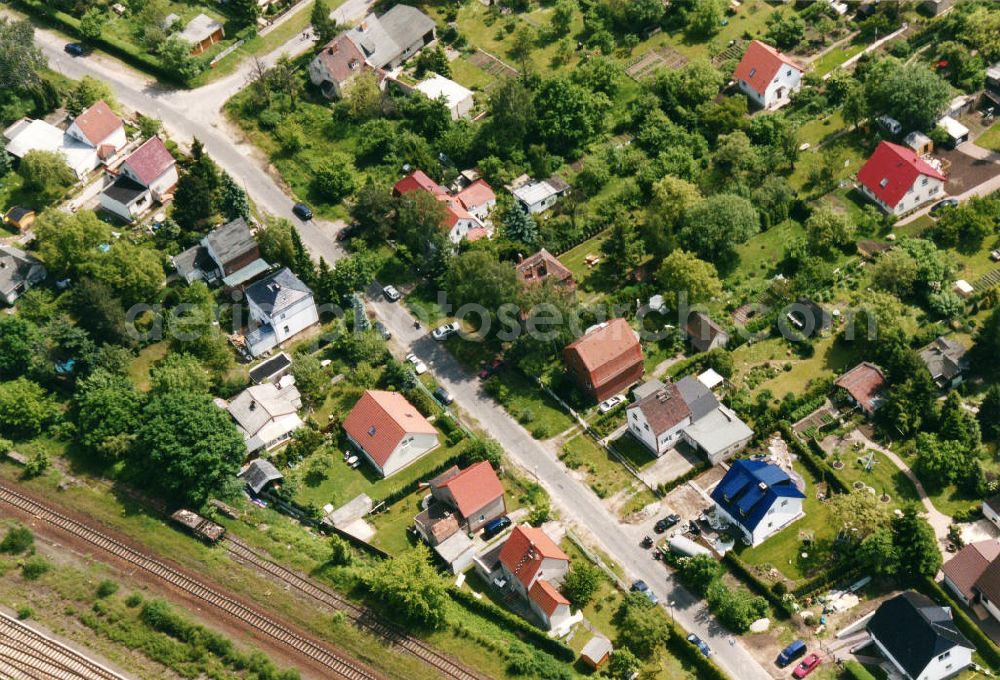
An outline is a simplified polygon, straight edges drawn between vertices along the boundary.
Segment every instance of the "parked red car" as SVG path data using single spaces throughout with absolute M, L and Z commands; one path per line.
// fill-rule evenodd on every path
M 793 672 L 793 677 L 798 678 L 804 678 L 810 674 L 821 662 L 820 655 L 813 653 L 805 657 L 801 663 L 797 666 Z
M 504 362 L 499 358 L 495 358 L 484 367 L 479 373 L 479 379 L 485 380 L 497 373 L 504 366 Z

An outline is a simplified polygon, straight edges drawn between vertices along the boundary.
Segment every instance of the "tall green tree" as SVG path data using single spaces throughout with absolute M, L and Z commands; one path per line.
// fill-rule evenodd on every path
M 935 576 L 942 563 L 942 558 L 934 532 L 932 528 L 913 505 L 903 509 L 903 514 L 892 521 L 893 540 L 899 555 L 899 563 L 901 572 L 914 578 Z
M 572 566 L 563 579 L 562 590 L 576 609 L 582 609 L 592 602 L 601 584 L 603 577 L 599 569 L 586 560 L 577 560 Z
M 22 438 L 26 439 L 35 437 L 56 420 L 59 412 L 56 402 L 40 385 L 24 377 L 20 377 L 14 380 L 0 383 L 0 436 L 17 439 Z
M 234 478 L 246 455 L 246 446 L 229 414 L 215 405 L 208 394 L 183 391 L 169 391 L 153 396 L 145 406 L 130 462 L 131 471 L 135 477 L 174 500 L 187 502 L 199 506 Z
M 514 268 L 507 262 L 501 262 L 494 253 L 481 250 L 463 252 L 451 259 L 443 280 L 443 286 L 450 296 L 452 304 L 458 307 L 469 304 L 482 306 L 491 317 L 495 317 L 501 305 L 513 303 L 521 288 Z
M 95 43 L 99 40 L 101 36 L 108 17 L 104 10 L 98 7 L 93 7 L 84 13 L 80 20 L 79 27 L 80 34 L 84 41 L 90 43 Z
M 611 230 L 609 237 L 602 245 L 602 252 L 605 257 L 605 266 L 619 281 L 623 281 L 632 274 L 642 261 L 645 255 L 644 245 L 634 223 L 627 217 L 621 217 L 616 221 Z
M 647 659 L 654 655 L 669 639 L 670 632 L 666 618 L 650 601 L 643 593 L 631 592 L 626 595 L 614 616 L 614 620 L 619 633 L 616 646 L 623 646 L 642 659 Z
M 864 80 L 864 92 L 871 116 L 888 115 L 899 121 L 904 129 L 929 130 L 935 125 L 951 96 L 948 86 L 941 78 L 921 62 L 905 64 L 892 57 L 884 57 L 867 68 Z
M 535 93 L 534 106 L 536 113 L 535 131 L 551 151 L 558 154 L 571 155 L 577 151 L 603 129 L 605 116 L 610 104 L 606 96 L 599 93 L 594 93 L 566 78 L 557 77 L 543 81 Z
M 35 200 L 43 204 L 51 203 L 65 193 L 77 180 L 75 173 L 67 164 L 65 157 L 60 152 L 36 149 L 27 152 L 21 159 L 18 168 L 18 173 L 22 179 L 22 186 L 24 190 L 32 194 Z
M 113 461 L 124 457 L 131 449 L 137 431 L 141 423 L 140 417 L 144 400 L 128 376 L 113 375 L 102 369 L 96 371 L 77 383 L 73 399 L 81 445 L 108 461 Z
M 17 20 L 6 17 L 0 17 L 0 89 L 24 92 L 40 83 L 42 70 L 47 66 L 47 60 L 34 41 L 34 28 L 27 19 Z
M 329 3 L 325 0 L 317 0 L 312 9 L 310 17 L 310 23 L 317 37 L 319 46 L 324 46 L 338 34 L 339 28 L 336 21 L 332 18 Z
M 759 232 L 760 226 L 759 216 L 750 201 L 742 197 L 729 194 L 716 194 L 697 205 L 689 212 L 687 222 L 680 230 L 681 241 L 700 257 L 712 263 L 719 264 L 735 256 L 736 246 L 745 242 Z
M 81 210 L 73 214 L 49 208 L 39 216 L 34 225 L 39 253 L 51 275 L 58 279 L 68 278 L 77 278 L 84 269 L 85 264 L 97 256 L 99 246 L 109 242 L 111 238 L 110 229 L 106 224 L 100 221 L 92 211 Z
M 222 173 L 219 198 L 220 210 L 227 219 L 232 220 L 239 218 L 249 220 L 251 216 L 250 205 L 246 192 L 235 181 L 228 173 Z
M 431 564 L 429 549 L 422 543 L 390 560 L 383 560 L 370 570 L 365 579 L 373 596 L 397 616 L 405 622 L 430 629 L 440 628 L 445 622 L 445 610 L 448 598 L 443 580 Z
M 990 441 L 996 442 L 1000 441 L 1000 384 L 993 384 L 987 391 L 977 414 L 978 421 L 982 431 L 983 436 Z
M 722 285 L 714 266 L 697 258 L 694 254 L 683 250 L 675 250 L 663 260 L 656 274 L 656 278 L 663 290 L 672 293 L 675 300 L 681 295 L 686 295 L 689 302 L 694 303 L 706 302 L 721 295 Z
M 35 324 L 19 316 L 1 315 L 0 320 L 0 379 L 9 379 L 23 375 L 28 371 L 42 341 L 41 332 Z

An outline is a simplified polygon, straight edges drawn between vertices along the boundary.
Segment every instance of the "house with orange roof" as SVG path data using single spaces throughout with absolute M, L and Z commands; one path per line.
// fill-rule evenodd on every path
M 366 61 L 364 54 L 345 32 L 333 39 L 319 51 L 308 67 L 309 76 L 312 83 L 319 86 L 324 96 L 330 99 L 341 99 L 345 89 L 356 76 L 364 72 L 376 72 Z
M 898 216 L 911 212 L 930 202 L 942 197 L 946 180 L 945 175 L 909 148 L 886 141 L 882 141 L 856 175 L 861 191 L 887 213 Z
M 80 113 L 73 121 L 67 129 L 66 134 L 81 142 L 90 146 L 97 150 L 98 157 L 105 163 L 127 144 L 127 138 L 123 122 L 110 108 L 104 100 L 99 100 Z
M 570 374 L 582 390 L 596 401 L 600 402 L 624 391 L 642 378 L 644 367 L 644 357 L 638 337 L 624 318 L 617 318 L 588 329 L 586 334 L 564 348 L 564 360 Z
M 862 362 L 837 378 L 834 382 L 834 386 L 838 389 L 845 400 L 861 409 L 864 414 L 871 417 L 884 401 L 883 393 L 887 386 L 887 380 L 881 369 L 873 363 L 867 362 Z
M 733 77 L 741 91 L 759 108 L 767 110 L 775 110 L 790 102 L 790 95 L 800 89 L 803 70 L 799 65 L 776 49 L 759 40 L 752 40 L 734 73 Z
M 495 203 L 495 196 L 487 183 L 482 180 L 478 180 L 454 196 L 423 172 L 418 169 L 397 182 L 393 188 L 393 195 L 399 197 L 415 191 L 424 191 L 436 197 L 445 206 L 445 215 L 441 226 L 448 231 L 449 240 L 456 245 L 463 240 L 475 241 L 491 235 L 485 220 Z
M 375 468 L 383 478 L 388 477 L 416 461 L 439 445 L 438 432 L 428 420 L 400 393 L 367 389 L 350 412 L 343 426 L 350 441 Z
M 428 483 L 433 499 L 454 510 L 458 517 L 460 525 L 470 532 L 475 532 L 492 520 L 506 514 L 504 489 L 491 464 L 487 461 L 482 461 L 461 470 L 455 465 Z
M 559 592 L 558 588 L 569 569 L 569 558 L 543 530 L 526 525 L 520 525 L 515 527 L 501 549 L 499 555 L 499 566 L 506 584 L 525 601 L 547 629 L 559 629 L 572 616 L 569 601 Z
M 572 272 L 553 255 L 544 248 L 527 258 L 520 258 L 516 266 L 516 275 L 523 285 L 528 286 L 540 283 L 545 280 L 550 279 L 570 290 L 574 290 L 576 286 Z

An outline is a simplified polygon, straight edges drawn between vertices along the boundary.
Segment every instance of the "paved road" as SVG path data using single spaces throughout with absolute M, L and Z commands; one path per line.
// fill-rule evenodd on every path
M 291 212 L 294 201 L 276 179 L 268 174 L 268 160 L 226 121 L 220 110 L 225 102 L 245 85 L 253 66 L 248 59 L 233 74 L 195 90 L 180 90 L 161 84 L 108 56 L 95 54 L 80 58 L 71 57 L 62 50 L 69 38 L 52 30 L 36 29 L 35 39 L 54 70 L 76 79 L 89 75 L 107 82 L 114 90 L 120 102 L 129 109 L 162 120 L 166 130 L 176 141 L 188 143 L 195 137 L 202 141 L 206 150 L 220 166 L 242 185 L 259 208 L 271 214 L 287 218 L 295 223 L 305 245 L 313 255 L 334 262 L 345 254 L 333 237 L 344 226 L 344 222 L 317 220 L 302 223 Z M 339 23 L 351 23 L 361 18 L 368 12 L 373 0 L 348 0 L 333 13 Z M 267 65 L 272 65 L 282 53 L 300 54 L 312 46 L 304 31 L 261 59 Z
M 565 466 L 487 395 L 481 389 L 477 377 L 468 373 L 440 344 L 431 339 L 427 328 L 414 329 L 414 318 L 403 304 L 385 302 L 375 286 L 370 297 L 372 309 L 392 333 L 396 352 L 400 357 L 412 351 L 423 360 L 437 379 L 488 434 L 500 442 L 509 456 L 544 486 L 564 518 L 577 526 L 580 533 L 589 534 L 599 546 L 625 569 L 629 579 L 642 579 L 649 583 L 663 603 L 674 601 L 673 612 L 679 625 L 705 639 L 714 651 L 713 658 L 731 677 L 740 680 L 765 680 L 771 677 L 737 639 L 730 644 L 731 636 L 710 616 L 705 603 L 681 587 L 661 563 L 653 560 L 650 552 L 641 548 L 642 528 L 619 523 L 588 486 L 573 477 Z

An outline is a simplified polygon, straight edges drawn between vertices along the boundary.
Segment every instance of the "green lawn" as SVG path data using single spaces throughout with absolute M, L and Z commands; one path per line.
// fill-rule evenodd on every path
M 756 547 L 750 548 L 738 543 L 736 550 L 740 557 L 749 564 L 761 567 L 772 566 L 794 582 L 812 575 L 811 571 L 823 566 L 815 562 L 825 551 L 821 548 L 828 545 L 837 534 L 829 504 L 819 501 L 816 497 L 817 481 L 804 466 L 795 461 L 794 470 L 805 479 L 805 498 L 803 505 L 805 516 L 794 522 Z M 803 546 L 802 536 L 812 534 L 813 547 Z
M 169 349 L 169 344 L 166 340 L 157 343 L 149 345 L 143 348 L 132 362 L 130 368 L 130 377 L 133 383 L 141 390 L 145 391 L 149 389 L 149 384 L 150 370 L 153 364 L 163 359 L 166 355 Z
M 793 188 L 801 192 L 805 191 L 812 192 L 816 190 L 811 181 L 812 172 L 822 167 L 825 162 L 830 164 L 834 181 L 848 179 L 857 173 L 866 158 L 863 133 L 859 129 L 826 143 L 820 148 L 815 147 L 799 154 L 794 170 L 788 179 Z
M 507 367 L 495 378 L 507 389 L 497 398 L 511 416 L 515 418 L 537 439 L 544 440 L 555 436 L 573 427 L 575 422 L 552 397 L 543 392 L 541 388 L 515 368 Z
M 798 128 L 797 133 L 797 138 L 800 143 L 809 143 L 813 148 L 832 135 L 841 131 L 847 127 L 840 109 L 836 109 L 832 114 L 812 119 Z
M 630 432 L 627 431 L 611 442 L 617 452 L 632 464 L 636 469 L 642 470 L 652 465 L 657 459 L 649 450 L 646 446 L 633 436 Z
M 814 62 L 812 72 L 821 77 L 834 70 L 849 59 L 862 51 L 867 46 L 863 43 L 859 42 L 850 42 L 845 46 L 837 47 L 821 57 Z
M 867 486 L 875 489 L 877 494 L 887 493 L 891 498 L 890 502 L 894 505 L 920 501 L 915 488 L 909 478 L 881 453 L 871 451 L 859 452 L 844 450 L 839 457 L 844 464 L 844 468 L 837 471 L 838 476 L 851 486 L 860 481 Z M 874 464 L 870 472 L 866 471 L 859 458 L 866 458 L 870 453 L 874 453 Z
M 619 510 L 619 514 L 624 517 L 637 511 L 649 504 L 655 502 L 656 498 L 642 483 L 635 479 L 619 461 L 585 434 L 581 433 L 576 435 L 565 443 L 559 455 L 563 463 L 568 467 L 584 474 L 591 489 L 602 499 L 622 494 L 624 503 Z
M 991 127 L 977 139 L 975 141 L 977 145 L 995 151 L 1000 152 L 1000 121 L 993 123 Z
M 785 221 L 755 236 L 745 243 L 738 246 L 739 264 L 725 279 L 728 284 L 733 285 L 746 281 L 769 279 L 777 264 L 784 258 L 784 251 L 790 242 L 804 235 L 805 231 L 798 222 Z
M 844 369 L 856 362 L 856 358 L 851 350 L 843 345 L 835 343 L 833 335 L 814 341 L 815 353 L 810 359 L 799 359 L 795 354 L 789 355 L 787 342 L 780 338 L 772 338 L 752 344 L 745 344 L 736 349 L 733 354 L 735 365 L 741 368 L 736 382 L 744 380 L 754 366 L 769 362 L 777 365 L 778 373 L 773 377 L 757 384 L 752 391 L 757 392 L 768 388 L 779 400 L 787 393 L 801 394 L 813 380 L 836 376 Z M 786 364 L 791 366 L 791 370 L 783 370 Z
M 571 271 L 580 291 L 591 294 L 608 290 L 610 283 L 604 273 L 603 268 L 599 265 L 591 267 L 584 262 L 587 257 L 593 255 L 603 260 L 602 246 L 609 236 L 610 230 L 605 230 L 559 256 L 559 261 Z M 584 295 L 584 297 L 590 298 L 594 295 Z

